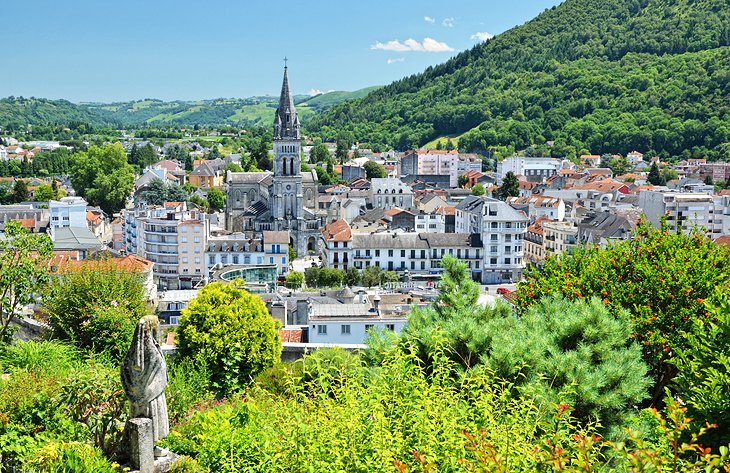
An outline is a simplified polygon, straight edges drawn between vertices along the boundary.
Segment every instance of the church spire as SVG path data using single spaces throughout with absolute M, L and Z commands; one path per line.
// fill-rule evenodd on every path
M 279 104 L 274 121 L 274 139 L 299 139 L 300 135 L 299 130 L 300 126 L 290 89 L 288 78 L 288 69 L 285 58 L 284 74 Z

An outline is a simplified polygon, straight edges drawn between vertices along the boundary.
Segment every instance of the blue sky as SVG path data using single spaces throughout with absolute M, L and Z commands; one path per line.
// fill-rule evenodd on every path
M 557 0 L 400 0 L 320 1 L 148 0 L 7 0 L 2 7 L 3 26 L 0 30 L 4 71 L 0 79 L 0 96 L 63 98 L 73 101 L 107 101 L 149 98 L 186 100 L 276 94 L 280 86 L 284 55 L 289 58 L 290 80 L 295 95 L 316 90 L 352 90 L 373 85 L 382 85 L 442 62 L 483 39 L 529 20 L 545 9 L 561 2 Z

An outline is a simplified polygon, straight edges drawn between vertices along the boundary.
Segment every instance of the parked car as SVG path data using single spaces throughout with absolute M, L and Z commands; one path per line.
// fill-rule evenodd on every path
M 508 289 L 503 287 L 499 287 L 496 291 L 498 295 L 505 295 L 510 293 L 511 291 Z

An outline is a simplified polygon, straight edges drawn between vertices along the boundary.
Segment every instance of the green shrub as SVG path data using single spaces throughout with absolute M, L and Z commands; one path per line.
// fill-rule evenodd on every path
M 170 467 L 169 473 L 204 473 L 208 471 L 201 467 L 198 462 L 194 459 L 188 456 L 183 455 L 177 458 Z
M 303 367 L 303 362 L 299 360 L 295 362 L 281 362 L 259 373 L 255 379 L 255 384 L 273 394 L 284 394 L 291 391 L 294 386 L 299 386 L 301 383 Z
M 80 366 L 80 360 L 78 350 L 69 344 L 53 340 L 40 342 L 34 341 L 22 341 L 16 340 L 13 344 L 5 346 L 0 352 L 0 370 L 22 369 L 34 372 L 41 372 L 49 374 L 63 375 Z
M 93 350 L 98 353 L 107 352 L 116 360 L 121 360 L 129 347 L 134 329 L 139 319 L 148 314 L 147 297 L 142 275 L 135 273 L 116 270 L 112 264 L 100 260 L 95 268 L 66 273 L 55 279 L 44 296 L 43 314 L 47 317 L 56 338 L 69 341 L 81 348 Z
M 220 393 L 229 393 L 248 385 L 258 373 L 274 365 L 280 358 L 282 348 L 276 321 L 272 319 L 260 297 L 249 293 L 239 287 L 240 280 L 228 284 L 220 283 L 212 283 L 205 286 L 183 311 L 177 332 L 179 352 L 177 356 L 205 362 L 210 371 L 212 387 Z
M 28 460 L 27 467 L 40 473 L 116 473 L 116 469 L 104 457 L 101 452 L 90 445 L 78 442 L 71 442 L 55 441 L 49 443 L 38 450 L 33 458 Z

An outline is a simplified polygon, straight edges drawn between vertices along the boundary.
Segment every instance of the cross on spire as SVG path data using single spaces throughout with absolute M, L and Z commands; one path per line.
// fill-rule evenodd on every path
M 285 56 L 283 60 L 284 60 L 285 66 L 286 69 L 287 65 L 288 58 Z

